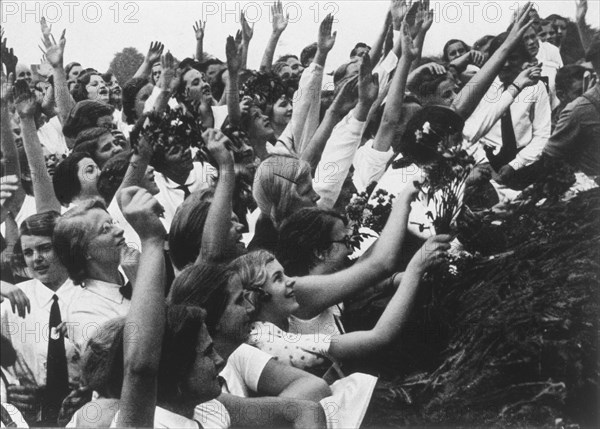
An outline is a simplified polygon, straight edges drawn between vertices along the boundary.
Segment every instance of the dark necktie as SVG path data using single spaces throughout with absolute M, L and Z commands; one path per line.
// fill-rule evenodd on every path
M 188 186 L 184 184 L 179 186 L 178 185 L 177 189 L 182 190 L 184 193 L 184 200 L 188 198 L 191 194 L 191 193 Z
M 64 337 L 56 332 L 56 327 L 62 322 L 58 300 L 58 296 L 53 294 L 53 301 L 50 312 L 49 325 L 49 333 L 47 359 L 47 371 L 44 413 L 44 420 L 55 419 L 58 415 L 63 400 L 69 393 L 67 362 L 64 341 Z
M 510 106 L 501 118 L 501 124 L 502 146 L 498 154 L 494 156 L 492 148 L 486 146 L 485 151 L 490 164 L 495 171 L 497 171 L 503 166 L 507 164 L 515 158 L 518 152 L 517 147 L 517 142 L 513 126 Z

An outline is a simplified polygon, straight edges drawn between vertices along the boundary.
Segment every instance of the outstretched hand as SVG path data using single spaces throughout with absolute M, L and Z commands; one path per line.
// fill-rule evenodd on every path
M 242 60 L 242 54 L 241 52 L 242 48 L 241 44 L 236 43 L 236 40 L 232 36 L 228 36 L 226 43 L 226 52 L 227 64 L 230 77 L 238 74 L 241 68 Z
M 328 53 L 333 47 L 336 41 L 337 32 L 335 30 L 332 34 L 332 27 L 334 18 L 332 14 L 328 14 L 320 24 L 318 39 L 317 44 L 318 50 L 322 53 Z
M 122 189 L 117 195 L 117 200 L 122 211 L 126 219 L 138 234 L 141 240 L 154 239 L 164 239 L 166 232 L 164 227 L 159 218 L 164 213 L 164 209 L 160 204 L 149 192 L 142 188 L 136 186 L 133 186 Z
M 52 25 L 48 25 L 46 20 L 45 17 L 41 17 L 40 22 L 41 30 L 44 44 L 50 43 L 50 40 Z
M 0 91 L 0 102 L 2 106 L 8 106 L 12 99 L 14 91 L 15 75 L 14 73 L 10 73 L 6 81 L 2 83 Z
M 232 144 L 228 137 L 219 130 L 215 129 L 209 129 L 203 133 L 203 138 L 206 142 L 206 149 L 212 157 L 218 164 L 220 167 L 227 166 L 232 166 L 234 162 L 234 157 L 231 150 Z
M 576 6 L 576 19 L 578 23 L 583 23 L 585 22 L 585 18 L 588 10 L 588 1 L 586 0 L 575 0 Z
M 58 44 L 54 37 L 51 33 L 48 38 L 44 38 L 43 41 L 46 50 L 40 47 L 40 49 L 45 56 L 49 64 L 54 68 L 63 67 L 63 62 L 64 50 L 66 42 L 66 28 L 61 34 Z
M 281 0 L 277 0 L 271 8 L 271 14 L 273 21 L 273 32 L 280 35 L 286 28 L 288 24 L 289 20 L 289 14 L 284 15 L 283 8 Z
M 529 1 L 525 6 L 519 9 L 515 12 L 513 24 L 509 32 L 509 34 L 505 42 L 516 43 L 521 39 L 523 35 L 527 30 L 534 22 L 530 19 L 530 13 L 533 8 L 533 4 Z
M 540 64 L 534 64 L 532 65 L 526 64 L 524 68 L 514 81 L 514 82 L 519 88 L 523 89 L 527 87 L 536 85 L 540 80 L 541 76 L 542 68 Z
M 373 66 L 371 62 L 369 54 L 365 54 L 362 58 L 359 73 L 358 87 L 359 101 L 370 106 L 377 98 L 379 91 L 379 81 L 377 73 L 373 74 Z
M 447 250 L 450 249 L 450 241 L 454 238 L 449 235 L 436 235 L 428 239 L 412 258 L 409 264 L 415 266 L 419 271 L 424 272 L 429 268 L 443 262 L 448 256 Z
M 0 50 L 0 57 L 2 62 L 5 66 L 7 75 L 9 75 L 12 73 L 16 75 L 16 66 L 18 62 L 18 57 L 14 53 L 13 48 L 7 48 L 7 40 L 4 36 L 4 32 L 2 32 Z
M 15 107 L 18 113 L 21 118 L 33 118 L 37 109 L 37 104 L 38 104 L 36 96 L 31 92 L 26 82 L 22 81 L 17 81 L 14 88 Z
M 181 70 L 175 66 L 175 62 L 174 58 L 169 50 L 165 55 L 161 56 L 161 64 L 162 70 L 161 75 L 159 79 L 159 87 L 169 91 L 172 94 L 174 94 L 180 84 Z
M 162 55 L 164 49 L 164 45 L 160 42 L 151 42 L 146 58 L 147 63 L 152 64 L 153 64 L 159 61 Z
M 243 42 L 248 43 L 249 43 L 253 36 L 254 32 L 254 24 L 253 22 L 251 27 L 247 20 L 243 11 L 240 14 L 241 27 Z
M 408 1 L 408 4 L 406 0 L 392 0 L 390 4 L 390 11 L 392 18 L 392 22 L 395 29 L 399 29 L 407 13 L 411 6 L 412 0 Z
M 197 20 L 193 26 L 193 29 L 195 34 L 196 40 L 203 40 L 205 32 L 206 22 L 207 21 L 203 21 Z
M 419 53 L 419 48 L 414 44 L 413 35 L 409 28 L 409 25 L 406 19 L 402 23 L 400 34 L 401 42 L 402 56 L 406 56 L 407 59 L 411 61 L 418 57 Z

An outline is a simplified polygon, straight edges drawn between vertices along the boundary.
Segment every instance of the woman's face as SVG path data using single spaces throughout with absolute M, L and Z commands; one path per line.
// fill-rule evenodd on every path
M 95 208 L 88 211 L 85 216 L 87 227 L 88 243 L 86 256 L 91 260 L 102 263 L 107 263 L 120 264 L 121 249 L 126 245 L 125 239 L 123 236 L 124 231 L 119 226 L 115 224 L 111 216 L 104 210 L 99 208 Z
M 556 33 L 556 42 L 560 45 L 563 39 L 565 33 L 567 29 L 567 22 L 564 20 L 560 19 L 556 19 L 553 23 L 554 28 Z
M 33 277 L 43 283 L 49 285 L 54 285 L 63 281 L 66 279 L 66 270 L 58 258 L 54 250 L 51 237 L 28 235 L 23 235 L 20 239 L 22 251 L 27 268 Z
M 312 176 L 309 169 L 303 169 L 295 180 L 293 188 L 295 192 L 290 196 L 294 198 L 293 206 L 293 210 L 297 210 L 306 207 L 315 207 L 317 202 L 321 198 L 314 190 L 312 182 Z
M 448 46 L 447 50 L 447 54 L 449 61 L 452 61 L 457 58 L 467 53 L 467 51 L 465 45 L 461 42 L 457 42 Z
M 283 126 L 287 125 L 290 121 L 292 116 L 293 109 L 291 101 L 285 96 L 282 96 L 273 106 L 273 111 L 271 117 L 273 123 L 278 125 Z
M 424 105 L 429 105 L 436 104 L 443 105 L 449 107 L 452 105 L 456 97 L 459 92 L 459 88 L 454 79 L 448 74 L 448 78 L 440 83 L 437 88 L 435 93 L 430 96 L 424 97 L 423 102 Z
M 137 92 L 135 99 L 135 109 L 137 118 L 141 118 L 143 116 L 145 103 L 153 92 L 153 85 L 150 83 L 148 83 Z
M 119 84 L 116 77 L 113 75 L 110 82 L 106 83 L 109 89 L 110 99 L 113 101 L 120 101 L 122 97 L 122 89 Z
M 202 104 L 212 105 L 212 94 L 210 85 L 207 80 L 205 75 L 199 71 L 194 69 L 191 69 L 184 74 L 183 79 L 185 87 L 185 99 L 192 102 Z
M 198 335 L 196 350 L 196 357 L 190 372 L 186 378 L 182 393 L 183 395 L 182 399 L 187 402 L 193 403 L 193 406 L 213 399 L 220 395 L 221 391 L 221 387 L 218 376 L 224 367 L 226 363 L 215 350 L 212 340 L 204 323 Z
M 95 100 L 104 102 L 108 103 L 110 95 L 110 92 L 104 81 L 100 75 L 92 75 L 90 78 L 90 82 L 86 85 L 87 97 L 90 100 Z
M 144 176 L 141 183 L 141 187 L 145 189 L 152 195 L 157 195 L 160 191 L 154 179 L 154 169 L 152 166 L 148 165 Z
M 291 315 L 298 310 L 299 305 L 295 297 L 294 290 L 295 281 L 284 274 L 284 270 L 279 261 L 275 260 L 270 262 L 266 265 L 267 279 L 262 289 L 266 292 L 271 295 L 271 298 L 262 303 L 260 310 L 257 315 L 257 320 L 265 319 L 264 315 L 271 314 L 282 315 L 286 317 Z
M 82 66 L 78 65 L 76 65 L 71 68 L 67 77 L 67 80 L 70 81 L 75 81 L 81 73 L 83 69 Z
M 65 159 L 65 155 L 59 155 L 52 153 L 44 146 L 42 146 L 46 164 L 46 168 L 50 177 L 53 177 L 57 167 L 60 162 Z
M 274 131 L 269 120 L 268 116 L 264 115 L 262 111 L 259 107 L 254 106 L 250 108 L 249 115 L 251 116 L 250 127 L 248 134 L 251 138 L 256 139 L 262 139 L 267 141 L 274 137 Z
M 107 161 L 114 156 L 123 151 L 122 146 L 118 144 L 115 138 L 112 133 L 108 132 L 99 137 L 95 150 L 94 156 L 98 163 L 101 169 Z
M 100 170 L 95 162 L 90 158 L 83 158 L 77 163 L 78 169 L 78 177 L 81 187 L 81 193 L 87 195 L 92 195 L 97 194 L 97 184 L 98 178 L 100 174 Z

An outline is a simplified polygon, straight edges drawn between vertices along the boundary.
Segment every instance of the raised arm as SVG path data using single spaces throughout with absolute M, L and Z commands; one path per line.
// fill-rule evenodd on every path
M 369 355 L 390 344 L 400 333 L 409 315 L 422 276 L 428 267 L 440 262 L 444 259 L 446 250 L 450 248 L 449 240 L 453 237 L 444 235 L 429 238 L 422 247 L 413 257 L 409 263 L 403 275 L 401 283 L 373 329 L 366 331 L 357 331 L 337 336 L 332 340 L 329 352 L 334 358 L 343 359 L 349 359 Z
M 46 50 L 44 53 L 49 64 L 52 66 L 53 72 L 54 95 L 58 112 L 58 118 L 62 124 L 64 124 L 71 110 L 76 104 L 69 91 L 66 74 L 64 69 L 63 62 L 64 50 L 66 42 L 66 30 L 63 30 L 58 45 L 52 35 L 43 39 Z
M 228 108 L 229 122 L 236 127 L 240 126 L 242 113 L 241 112 L 239 96 L 239 72 L 242 68 L 243 56 L 243 42 L 238 46 L 232 36 L 228 36 L 226 43 L 226 50 L 227 64 L 229 77 L 224 96 L 225 96 Z
M 161 56 L 161 65 L 162 71 L 157 85 L 160 89 L 159 94 L 154 104 L 153 110 L 161 113 L 167 111 L 168 103 L 172 95 L 176 93 L 178 87 L 181 83 L 181 69 L 175 65 L 175 61 L 169 50 L 166 54 Z
M 61 212 L 61 203 L 57 200 L 54 190 L 51 178 L 47 170 L 41 143 L 38 136 L 34 118 L 38 105 L 35 95 L 30 92 L 28 86 L 18 84 L 15 89 L 15 103 L 16 109 L 21 119 L 21 130 L 23 138 L 23 142 L 28 164 L 32 177 L 33 190 L 37 213 L 41 213 L 49 211 Z
M 3 211 L 8 211 L 15 217 L 19 212 L 25 198 L 25 193 L 21 184 L 21 172 L 17 148 L 13 137 L 9 111 L 9 105 L 12 98 L 14 79 L 14 74 L 10 73 L 7 82 L 2 85 L 0 97 L 0 142 L 4 165 L 4 176 L 14 176 L 17 180 L 16 184 L 19 188 L 13 191 L 12 196 L 5 201 L 3 205 Z
M 465 85 L 456 98 L 452 106 L 461 117 L 466 120 L 473 112 L 504 65 L 509 54 L 520 41 L 522 36 L 532 22 L 529 21 L 529 12 L 532 7 L 532 3 L 527 3 L 527 5 L 519 11 L 518 15 L 505 41 L 489 60 L 485 63 L 479 72 Z
M 224 245 L 227 241 L 228 234 L 231 227 L 231 219 L 233 211 L 233 194 L 235 186 L 235 176 L 233 155 L 229 149 L 231 142 L 220 130 L 209 129 L 203 136 L 207 144 L 207 149 L 218 164 L 219 176 L 213 199 L 208 212 L 202 236 L 201 250 L 195 263 L 216 262 L 222 262 L 233 255 L 226 255 L 227 250 Z
M 402 55 L 395 73 L 388 93 L 388 97 L 380 125 L 373 143 L 373 149 L 382 152 L 387 152 L 391 145 L 395 135 L 397 125 L 400 121 L 401 117 L 400 113 L 404 97 L 407 79 L 412 62 L 418 55 L 419 48 L 415 46 L 405 21 L 404 21 L 401 28 Z
M 242 33 L 241 56 L 241 64 L 240 69 L 247 69 L 247 60 L 249 48 L 249 45 L 254 33 L 254 22 L 251 27 L 246 19 L 243 11 L 242 10 L 240 17 Z
M 133 290 L 130 309 L 127 316 L 124 337 L 124 375 L 120 403 L 120 410 L 117 422 L 117 427 L 153 427 L 157 392 L 157 380 L 165 323 L 165 264 L 163 248 L 166 232 L 159 219 L 160 205 L 147 191 L 137 187 L 129 187 L 118 193 L 119 202 L 125 217 L 140 237 L 142 248 L 137 277 Z
M 370 52 L 371 56 L 371 60 L 373 64 L 378 64 L 381 58 L 385 57 L 383 54 L 384 45 L 388 32 L 389 27 L 392 21 L 391 13 L 388 9 L 384 23 L 374 43 Z
M 164 45 L 160 42 L 151 42 L 148 52 L 145 57 L 143 62 L 134 75 L 133 78 L 141 77 L 145 78 L 149 78 L 152 71 L 152 66 L 161 59 L 162 54 L 164 49 Z
M 326 309 L 345 300 L 345 299 L 387 277 L 394 273 L 400 260 L 400 255 L 406 231 L 411 202 L 419 191 L 413 186 L 407 187 L 396 197 L 391 213 L 378 241 L 373 245 L 371 257 L 361 259 L 351 267 L 338 273 L 320 276 L 309 276 L 296 278 L 294 290 L 300 309 L 295 315 L 301 319 L 311 319 Z
M 271 8 L 271 13 L 273 29 L 265 50 L 260 67 L 260 72 L 267 72 L 271 71 L 274 56 L 278 41 L 288 24 L 288 16 L 283 14 L 283 8 L 281 0 L 277 0 Z
M 195 57 L 197 61 L 202 62 L 204 54 L 203 49 L 203 42 L 205 31 L 206 21 L 197 20 L 193 26 L 194 31 L 196 40 L 196 46 Z
M 588 4 L 587 0 L 575 0 L 576 6 L 576 23 L 578 31 L 584 50 L 588 51 L 587 50 L 591 42 L 591 35 L 593 33 L 588 30 L 586 22 L 586 16 L 588 9 Z

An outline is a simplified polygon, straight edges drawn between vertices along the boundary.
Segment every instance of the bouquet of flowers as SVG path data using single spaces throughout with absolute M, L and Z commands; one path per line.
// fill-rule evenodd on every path
M 421 191 L 418 198 L 428 206 L 433 202 L 435 213 L 429 211 L 427 214 L 433 222 L 436 233 L 440 234 L 449 233 L 452 229 L 453 224 L 463 208 L 463 196 L 468 178 L 475 166 L 475 160 L 462 148 L 462 140 L 453 135 L 440 135 L 430 126 L 429 122 L 425 122 L 421 128 L 415 131 L 416 142 L 418 146 L 425 139 L 434 137 L 438 142 L 432 150 L 431 145 L 427 145 L 427 149 L 436 151 L 435 160 L 422 166 L 426 178 L 423 183 L 415 182 L 415 186 Z
M 193 147 L 200 149 L 199 153 L 204 153 L 205 142 L 202 136 L 204 129 L 197 115 L 190 111 L 186 112 L 179 108 L 173 108 L 167 107 L 166 111 L 161 113 L 154 111 L 148 115 L 143 123 L 143 127 L 141 133 L 146 140 L 151 146 L 154 152 L 161 151 L 166 154 L 170 148 L 174 146 Z

